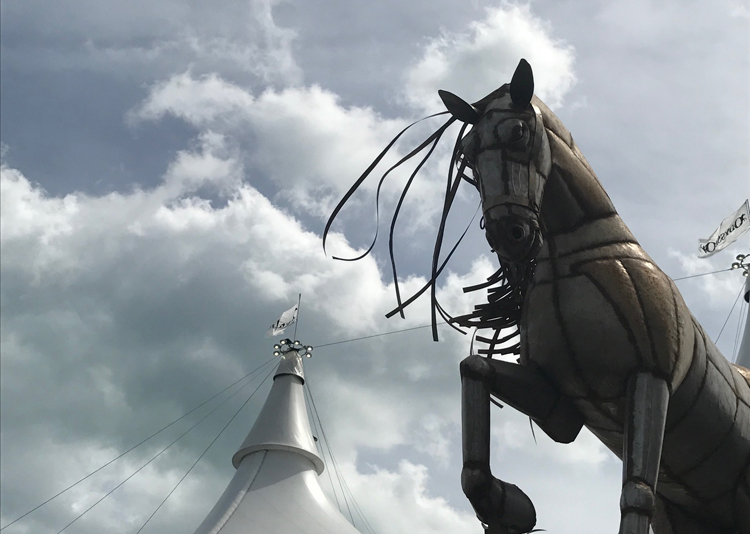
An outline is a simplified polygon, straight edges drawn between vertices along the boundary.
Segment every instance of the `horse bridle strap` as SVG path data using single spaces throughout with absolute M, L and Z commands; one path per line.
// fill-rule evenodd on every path
M 486 214 L 491 209 L 498 206 L 512 204 L 519 205 L 537 212 L 536 206 L 533 206 L 528 197 L 517 195 L 494 195 L 486 198 L 483 202 L 483 213 Z

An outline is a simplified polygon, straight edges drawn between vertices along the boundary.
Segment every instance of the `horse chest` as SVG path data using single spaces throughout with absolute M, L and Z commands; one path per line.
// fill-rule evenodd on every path
M 636 351 L 629 339 L 628 332 L 619 320 L 612 302 L 585 275 L 532 286 L 525 302 L 521 327 L 522 345 L 522 359 L 540 368 L 560 389 L 567 397 L 598 403 L 616 403 L 623 397 L 628 378 L 639 366 L 639 359 Z
M 521 328 L 522 344 L 522 359 L 531 362 L 543 370 L 568 397 L 600 403 L 612 403 L 623 397 L 628 379 L 635 371 L 650 371 L 667 378 L 675 388 L 679 385 L 688 368 L 694 339 L 693 319 L 670 280 L 638 249 L 601 250 L 540 263 L 524 303 Z

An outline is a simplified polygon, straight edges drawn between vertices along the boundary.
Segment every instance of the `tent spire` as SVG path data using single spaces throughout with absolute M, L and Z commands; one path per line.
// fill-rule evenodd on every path
M 310 460 L 318 474 L 323 474 L 324 463 L 318 456 L 308 420 L 302 386 L 305 380 L 302 359 L 299 352 L 307 355 L 309 350 L 298 342 L 293 343 L 288 340 L 283 340 L 279 348 L 286 351 L 280 354 L 281 359 L 274 377 L 274 386 L 255 423 L 241 446 L 232 458 L 233 465 L 238 468 L 243 459 L 254 452 L 277 450 L 294 452 Z M 282 377 L 288 377 L 285 381 L 286 387 L 276 387 L 276 381 Z M 291 377 L 298 379 L 293 381 Z
M 305 380 L 302 357 L 310 355 L 312 347 L 302 345 L 299 341 L 283 340 L 273 348 L 280 360 L 269 395 L 255 423 L 242 444 L 231 459 L 236 471 L 226 490 L 194 534 L 360 534 L 331 504 L 325 496 L 318 482 L 318 475 L 323 472 L 324 465 L 317 453 L 307 414 L 303 386 Z

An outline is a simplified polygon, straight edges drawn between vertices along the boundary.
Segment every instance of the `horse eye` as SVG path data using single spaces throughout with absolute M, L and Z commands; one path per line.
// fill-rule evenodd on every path
M 515 142 L 519 141 L 523 139 L 525 133 L 525 129 L 523 124 L 518 124 L 513 127 L 511 131 L 510 142 Z

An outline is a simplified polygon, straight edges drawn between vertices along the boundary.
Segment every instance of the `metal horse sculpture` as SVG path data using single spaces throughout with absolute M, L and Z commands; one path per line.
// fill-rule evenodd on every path
M 473 105 L 448 92 L 439 93 L 453 119 L 463 123 L 451 165 L 459 168 L 457 179 L 471 181 L 480 191 L 487 239 L 501 261 L 488 302 L 471 315 L 448 319 L 463 326 L 517 326 L 521 338 L 510 350 L 519 352 L 518 364 L 491 358 L 498 340 L 497 332 L 486 355 L 471 355 L 461 363 L 464 464 L 461 479 L 463 489 L 488 533 L 511 534 L 530 532 L 537 523 L 533 504 L 519 487 L 495 478 L 490 471 L 490 402 L 492 396 L 526 414 L 556 442 L 571 443 L 584 425 L 623 461 L 620 534 L 647 534 L 650 526 L 656 534 L 750 534 L 750 370 L 729 364 L 693 317 L 671 279 L 656 266 L 621 220 L 600 182 L 560 121 L 533 93 L 533 75 L 529 64 L 522 59 L 511 81 Z M 433 307 L 446 316 L 434 299 L 437 252 L 433 262 Z M 330 222 L 370 168 L 336 208 Z M 438 140 L 435 133 L 421 147 Z M 398 312 L 416 297 L 401 304 L 400 295 Z M 463 174 L 468 167 L 474 178 Z

